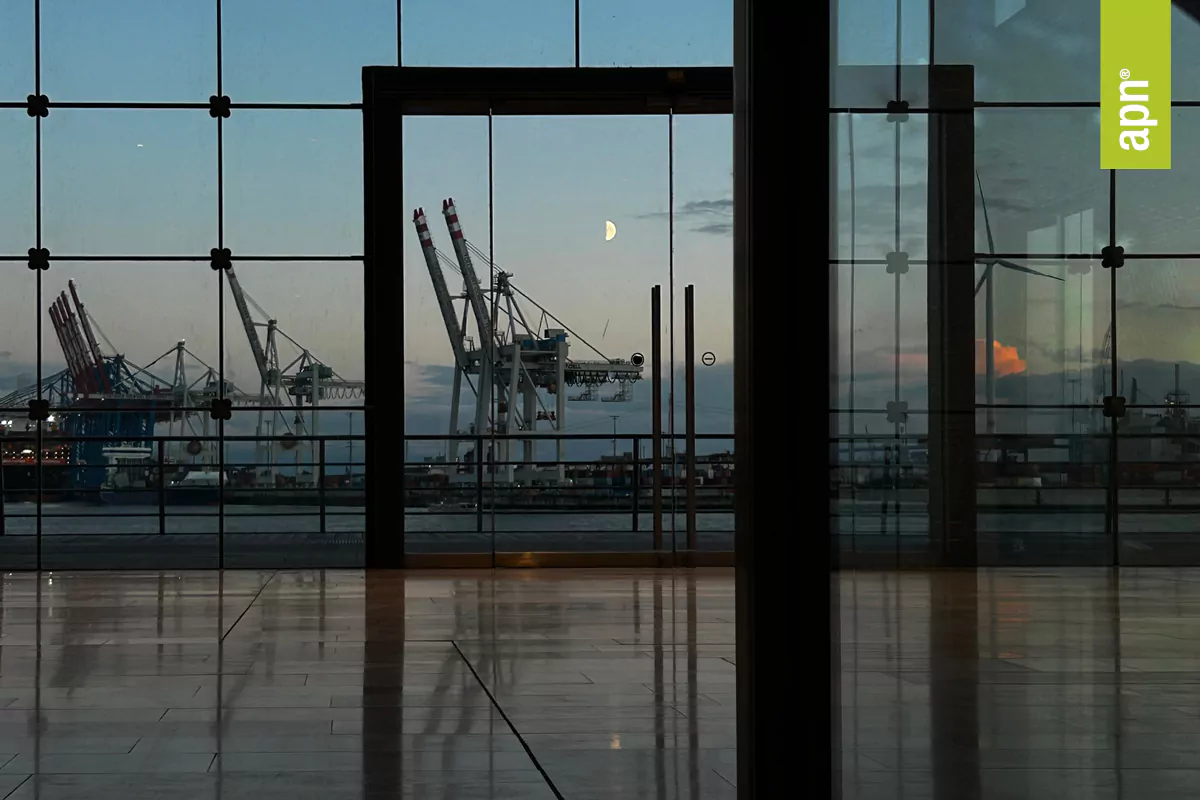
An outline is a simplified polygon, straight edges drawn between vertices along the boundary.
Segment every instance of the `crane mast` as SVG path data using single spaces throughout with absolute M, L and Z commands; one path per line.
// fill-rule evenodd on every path
M 79 297 L 73 280 L 68 280 L 68 286 L 92 359 L 97 370 L 99 378 L 105 391 L 112 391 L 105 369 L 102 354 L 94 334 L 86 311 Z
M 417 230 L 426 264 L 433 284 L 435 294 L 459 369 L 469 366 L 469 360 L 463 345 L 463 333 L 458 321 L 451 296 L 446 283 L 428 227 L 423 208 L 418 208 L 414 213 L 414 223 Z
M 264 384 L 271 385 L 267 356 L 254 324 L 244 292 L 234 271 L 231 267 L 227 272 L 230 289 L 251 349 L 256 366 Z
M 494 342 L 491 322 L 483 295 L 458 218 L 457 211 L 452 198 L 443 201 L 443 210 L 457 260 L 464 279 L 468 301 L 474 315 L 479 332 L 482 355 L 481 374 L 477 396 L 476 415 L 476 432 L 481 433 L 485 431 L 490 406 L 493 380 Z M 476 453 L 477 459 L 482 454 Z

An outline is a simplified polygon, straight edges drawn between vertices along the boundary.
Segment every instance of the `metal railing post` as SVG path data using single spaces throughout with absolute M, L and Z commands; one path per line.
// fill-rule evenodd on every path
M 476 515 L 477 533 L 484 533 L 483 507 L 484 497 L 483 486 L 485 473 L 483 455 L 484 438 L 478 431 L 475 440 L 476 470 L 477 483 L 476 488 Z
M 4 444 L 7 433 L 7 427 L 3 427 L 0 423 L 0 537 L 4 536 L 6 532 L 6 512 L 5 508 L 6 490 L 4 475 L 3 460 L 5 449 Z M 40 497 L 38 501 L 40 504 Z
M 685 419 L 686 521 L 686 531 L 688 556 L 689 562 L 697 546 L 696 515 L 696 471 L 695 368 L 694 291 L 694 285 L 687 285 L 685 289 Z
M 322 438 L 318 440 L 318 451 L 319 463 L 317 471 L 318 481 L 319 523 L 319 532 L 323 534 L 327 532 L 326 507 L 326 472 L 325 468 L 326 460 L 326 440 Z
M 640 528 L 640 512 L 641 470 L 640 437 L 633 437 L 632 442 L 633 454 L 633 463 L 631 481 L 632 511 L 632 519 L 631 528 L 634 533 L 638 532 Z
M 662 366 L 661 295 L 661 285 L 655 285 L 651 290 L 652 344 L 651 365 L 652 377 L 652 503 L 653 533 L 653 548 L 657 553 L 662 550 L 663 525 L 662 512 L 662 379 L 661 370 Z
M 159 534 L 164 536 L 166 525 L 165 484 L 166 484 L 165 473 L 165 448 L 163 439 L 159 439 L 157 443 L 157 465 L 158 471 L 157 482 Z

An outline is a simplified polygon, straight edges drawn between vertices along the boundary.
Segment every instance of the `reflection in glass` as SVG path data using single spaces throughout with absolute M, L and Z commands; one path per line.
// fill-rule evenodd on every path
M 224 123 L 224 186 L 225 244 L 236 255 L 278 255 L 339 256 L 363 253 L 362 185 L 362 118 L 359 112 L 338 110 L 310 111 L 239 111 Z
M 1095 109 L 1087 108 L 985 109 L 976 112 L 976 164 L 977 174 L 976 249 L 981 253 L 991 252 L 983 211 L 985 202 L 995 253 L 1057 254 L 1096 253 L 1108 243 L 1109 174 L 1100 169 L 1098 115 Z
M 1200 131 L 1200 108 L 1172 108 L 1174 159 L 1170 170 L 1156 171 L 1123 171 L 1118 174 L 1115 198 L 1118 243 L 1123 245 L 1128 253 L 1165 254 L 1200 252 L 1200 234 L 1195 223 L 1200 211 L 1196 188 L 1200 173 L 1200 154 L 1195 143 Z
M 1088 0 L 1064 0 L 1051 4 L 1005 0 L 993 2 L 963 2 L 959 0 L 935 0 L 933 15 L 936 23 L 933 47 L 938 64 L 968 64 L 974 66 L 976 99 L 990 101 L 1082 102 L 1099 100 L 1095 65 L 1099 63 L 1100 23 L 1099 4 Z M 928 21 L 930 10 L 927 3 L 904 3 Z M 864 11 L 871 7 L 880 8 L 874 0 L 855 0 Z M 849 27 L 844 36 L 857 37 L 854 27 Z M 1058 153 L 1068 155 L 1066 148 Z
M 925 66 L 930 63 L 929 4 L 909 2 L 898 3 L 875 0 L 838 0 L 831 15 L 831 68 L 830 107 L 881 108 L 894 99 L 904 99 L 913 107 L 924 107 L 928 101 Z
M 42 121 L 44 246 L 54 255 L 205 255 L 217 242 L 216 124 L 204 110 L 163 110 L 59 109 Z
M 854 115 L 838 114 L 830 116 L 836 150 L 837 195 L 836 200 L 837 235 L 832 238 L 830 256 L 843 262 L 882 263 L 889 252 L 903 252 L 916 261 L 926 258 L 928 176 L 928 119 L 915 115 L 902 125 L 888 121 L 884 115 Z
M 1188 259 L 1130 261 L 1117 274 L 1119 335 L 1116 343 L 1118 390 L 1133 406 L 1119 425 L 1119 526 L 1122 562 L 1141 564 L 1200 564 L 1200 548 L 1193 542 L 1200 509 L 1193 494 L 1200 451 L 1196 444 L 1200 429 L 1197 413 L 1200 395 L 1200 372 L 1196 365 L 1194 337 L 1189 335 L 1200 307 L 1199 262 Z

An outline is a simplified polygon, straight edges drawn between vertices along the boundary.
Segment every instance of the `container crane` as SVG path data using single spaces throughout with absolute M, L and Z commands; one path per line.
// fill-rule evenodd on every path
M 435 249 L 427 228 L 422 226 L 423 210 L 414 211 L 414 221 L 457 366 L 451 401 L 451 436 L 456 433 L 462 378 L 479 375 L 474 432 L 523 433 L 523 462 L 531 468 L 536 459 L 534 432 L 542 421 L 557 431 L 564 430 L 567 400 L 599 399 L 595 388 L 606 383 L 618 383 L 618 392 L 606 401 L 627 401 L 631 398 L 632 384 L 641 378 L 642 364 L 607 357 L 510 281 L 512 274 L 497 267 L 489 256 L 465 238 L 453 199 L 443 200 L 443 212 L 455 251 L 453 261 Z M 463 276 L 466 293 L 457 299 L 447 291 L 439 260 Z M 599 360 L 576 360 L 569 358 L 569 335 L 597 353 Z M 473 254 L 489 264 L 493 277 L 486 292 L 474 269 Z M 527 301 L 542 312 L 537 329 L 530 325 L 519 301 Z M 476 349 L 465 335 L 467 316 L 474 315 L 481 345 Z M 556 441 L 559 481 L 564 479 L 565 443 L 561 438 Z M 511 439 L 504 439 L 496 449 L 495 460 L 508 463 Z M 454 300 L 465 299 L 462 325 L 457 322 Z M 584 387 L 582 395 L 568 398 L 566 387 Z M 554 408 L 547 408 L 539 391 L 553 397 Z M 496 397 L 494 420 L 489 418 L 494 392 Z M 456 461 L 453 444 L 448 452 L 447 461 Z M 511 466 L 504 469 L 511 480 Z
M 414 221 L 437 301 L 455 358 L 456 367 L 453 378 L 452 392 L 455 397 L 460 396 L 463 375 L 471 363 L 464 344 L 464 328 L 459 323 L 453 303 L 453 299 L 448 289 L 442 269 L 438 261 L 438 254 L 432 240 L 423 208 L 414 210 Z M 458 432 L 458 403 L 452 403 L 449 431 L 452 436 Z M 457 457 L 458 442 L 452 439 L 447 444 L 447 462 L 454 462 Z

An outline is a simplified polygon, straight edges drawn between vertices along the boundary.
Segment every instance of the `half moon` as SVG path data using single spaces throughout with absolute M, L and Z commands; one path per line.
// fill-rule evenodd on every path
M 616 236 L 617 230 L 615 224 L 611 221 L 606 220 L 605 225 L 605 241 L 611 241 Z

